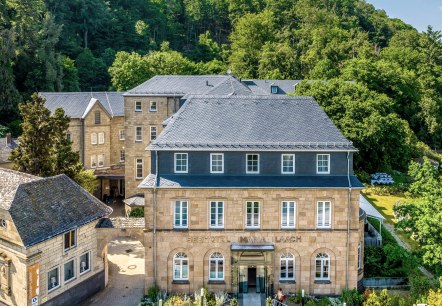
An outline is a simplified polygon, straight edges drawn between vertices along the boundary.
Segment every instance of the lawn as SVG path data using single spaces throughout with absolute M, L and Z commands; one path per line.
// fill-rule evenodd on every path
M 402 196 L 391 195 L 387 196 L 376 195 L 370 192 L 369 189 L 362 193 L 376 209 L 386 218 L 385 222 L 389 224 L 394 225 L 397 221 L 394 216 L 393 207 L 395 203 L 402 200 L 406 200 L 406 197 Z M 417 242 L 412 239 L 405 233 L 401 230 L 395 229 L 395 233 L 407 244 L 409 245 L 412 250 L 416 250 L 419 246 Z

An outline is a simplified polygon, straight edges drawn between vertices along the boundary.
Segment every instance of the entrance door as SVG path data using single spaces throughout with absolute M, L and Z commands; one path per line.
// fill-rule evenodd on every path
M 248 282 L 249 292 L 257 292 L 256 289 L 257 282 L 256 281 L 256 267 L 249 267 L 248 270 Z

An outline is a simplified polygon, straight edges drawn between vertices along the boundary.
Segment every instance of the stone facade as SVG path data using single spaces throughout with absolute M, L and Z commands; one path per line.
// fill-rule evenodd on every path
M 155 246 L 146 249 L 146 288 L 150 287 L 156 280 L 161 289 L 174 292 L 192 293 L 202 287 L 236 293 L 241 291 L 242 276 L 247 278 L 247 266 L 265 270 L 265 285 L 267 293 L 279 287 L 288 292 L 293 292 L 303 289 L 312 294 L 339 294 L 346 286 L 347 218 L 348 189 L 157 189 L 156 222 L 156 238 L 153 233 L 154 209 L 152 189 L 145 192 L 146 206 L 146 244 Z M 358 280 L 358 243 L 363 244 L 363 220 L 359 220 L 359 189 L 351 190 L 350 224 L 348 258 L 348 288 L 356 288 Z M 256 259 L 251 264 L 241 258 L 241 254 L 232 250 L 233 244 L 250 245 L 274 245 L 274 251 L 264 251 L 265 260 Z M 178 282 L 173 280 L 173 257 L 180 252 L 187 254 L 189 261 L 189 278 L 187 282 Z M 331 229 L 316 229 L 317 212 L 316 202 L 323 200 L 332 201 Z M 224 260 L 224 279 L 220 282 L 209 282 L 209 256 L 216 252 L 222 253 Z M 281 228 L 281 201 L 296 201 L 296 227 L 289 230 Z M 287 252 L 295 256 L 295 275 L 293 282 L 280 281 L 280 255 Z M 330 276 L 327 282 L 315 281 L 315 256 L 321 252 L 330 255 Z M 210 229 L 209 224 L 210 217 L 209 201 L 224 201 L 224 226 L 220 229 Z M 188 201 L 188 229 L 174 229 L 174 203 L 178 200 Z M 260 205 L 260 224 L 258 229 L 245 229 L 246 215 L 246 201 L 258 201 Z
M 150 152 L 145 150 L 151 141 L 150 137 L 151 127 L 156 127 L 156 135 L 158 136 L 163 129 L 162 122 L 179 110 L 179 97 L 151 96 L 125 96 L 124 99 L 125 124 L 124 122 L 126 136 L 125 145 L 126 158 L 125 171 L 125 184 L 126 198 L 141 192 L 138 188 L 139 183 L 150 173 Z M 136 163 L 136 159 L 143 159 L 143 175 L 136 179 L 135 171 Z M 142 141 L 135 141 L 135 131 L 136 127 L 142 127 Z M 135 102 L 141 102 L 141 111 L 135 111 Z M 150 106 L 151 102 L 156 102 L 156 111 L 150 111 Z

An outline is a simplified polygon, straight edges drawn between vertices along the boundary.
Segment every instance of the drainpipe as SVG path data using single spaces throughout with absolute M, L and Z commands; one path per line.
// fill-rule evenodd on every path
M 153 191 L 153 244 L 153 254 L 154 276 L 154 284 L 157 285 L 157 248 L 156 229 L 156 220 L 157 216 L 156 212 L 157 208 L 157 193 L 158 171 L 158 151 L 155 151 L 155 181 Z
M 83 165 L 84 168 L 86 168 L 85 161 L 85 132 L 84 119 L 82 118 L 80 118 L 81 126 L 81 132 L 80 137 L 81 137 L 80 141 L 81 149 L 81 161 Z
M 350 178 L 350 151 L 348 151 L 347 154 L 347 169 L 348 189 L 348 193 L 347 214 L 347 231 L 346 252 L 346 288 L 348 291 L 349 275 L 349 263 L 350 233 L 350 219 L 351 215 L 350 211 L 351 205 L 351 194 L 352 188 Z

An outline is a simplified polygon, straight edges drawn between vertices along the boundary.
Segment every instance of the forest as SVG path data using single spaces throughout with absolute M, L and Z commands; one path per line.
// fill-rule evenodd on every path
M 441 33 L 430 28 L 422 33 L 400 20 L 388 18 L 387 14 L 362 0 L 94 0 L 56 0 L 0 0 L 0 134 L 10 131 L 16 136 L 20 134 L 18 105 L 28 99 L 34 91 L 124 91 L 158 74 L 225 74 L 228 68 L 237 78 L 284 79 L 312 80 L 300 84 L 295 95 L 313 95 L 347 138 L 353 141 L 360 151 L 355 160 L 357 170 L 367 172 L 392 169 L 406 170 L 410 159 L 426 154 L 431 155 L 431 149 L 440 149 L 442 137 L 442 48 Z

